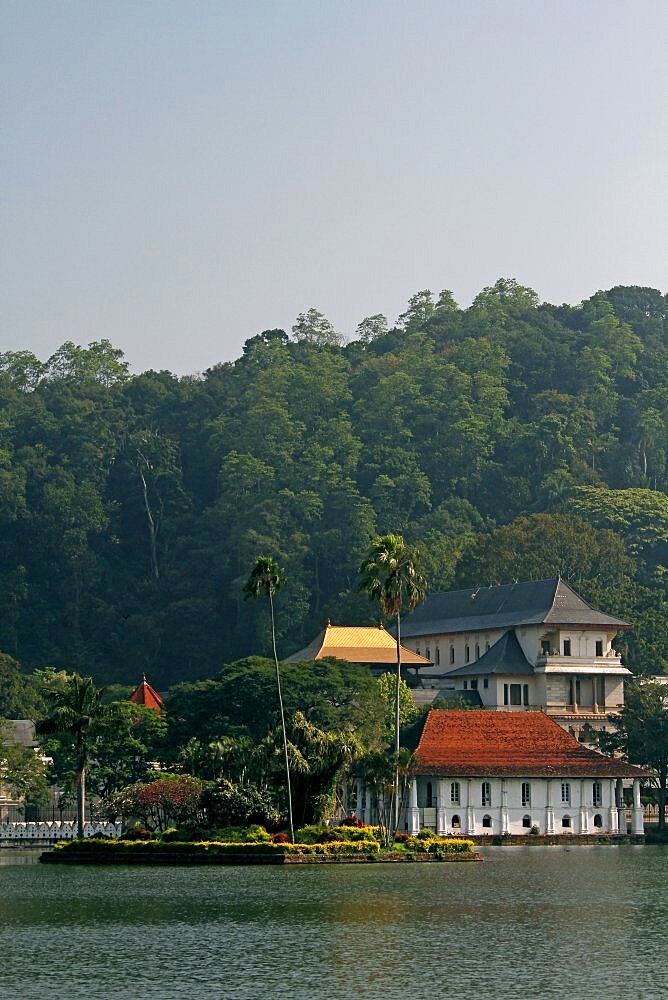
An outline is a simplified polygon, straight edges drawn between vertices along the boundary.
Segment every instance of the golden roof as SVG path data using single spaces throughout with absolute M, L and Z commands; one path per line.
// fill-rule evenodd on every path
M 286 658 L 285 662 L 298 662 L 333 657 L 355 663 L 396 665 L 396 639 L 382 626 L 336 626 L 328 623 L 324 630 L 305 648 Z M 431 666 L 430 660 L 413 652 L 401 645 L 401 663 L 412 666 Z

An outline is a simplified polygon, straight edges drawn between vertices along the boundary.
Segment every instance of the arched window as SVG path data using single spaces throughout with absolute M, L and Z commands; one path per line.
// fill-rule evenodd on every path
M 454 646 L 451 645 L 449 651 L 449 656 L 450 664 L 454 664 L 455 662 L 455 650 Z
M 475 656 L 476 660 L 480 658 L 480 647 L 479 643 L 476 643 L 475 648 Z
M 561 824 L 563 828 L 571 828 L 571 817 L 568 815 L 563 815 Z
M 603 820 L 601 814 L 595 814 L 593 822 L 595 827 L 599 829 L 603 827 Z
M 425 655 L 428 660 L 431 660 L 431 655 L 430 648 L 428 645 L 425 650 Z
M 522 827 L 525 828 L 531 828 L 531 817 L 527 814 L 525 814 L 522 819 Z
M 436 665 L 440 665 L 440 650 L 438 646 L 435 649 Z
M 428 781 L 426 788 L 426 808 L 433 808 L 433 794 L 432 783 Z
M 482 828 L 492 828 L 492 819 L 490 815 L 487 814 L 483 816 L 482 823 Z
M 465 661 L 467 664 L 470 660 L 470 647 L 467 643 L 465 646 Z
M 456 829 L 461 829 L 461 823 L 459 815 L 454 814 L 452 818 L 452 826 L 453 830 Z

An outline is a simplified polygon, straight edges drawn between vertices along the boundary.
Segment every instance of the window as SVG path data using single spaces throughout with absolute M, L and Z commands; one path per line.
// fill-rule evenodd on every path
M 571 817 L 568 815 L 564 815 L 562 818 L 562 823 L 561 821 L 562 828 L 571 828 Z
M 549 639 L 542 639 L 541 642 L 541 651 L 543 655 L 549 655 L 550 649 L 550 643 Z
M 464 690 L 468 690 L 468 681 L 466 680 L 464 680 L 463 684 L 463 688 Z
M 487 814 L 483 816 L 482 823 L 482 828 L 492 828 L 492 819 L 490 815 Z
M 596 652 L 595 653 L 596 657 L 603 657 L 603 644 L 602 640 L 596 640 L 595 644 L 595 648 Z
M 440 666 L 440 650 L 438 646 L 437 645 L 435 652 L 436 660 L 436 664 Z
M 509 684 L 510 698 L 510 705 L 515 706 L 520 706 L 522 703 L 522 684 Z
M 571 656 L 571 639 L 564 639 L 563 644 L 563 656 Z
M 504 705 L 508 705 L 509 703 L 509 685 L 506 683 L 504 683 Z
M 432 660 L 431 659 L 430 647 L 428 645 L 425 650 L 425 655 L 428 660 Z
M 426 808 L 433 808 L 433 791 L 432 782 L 428 782 L 426 788 Z
M 522 802 L 522 806 L 529 806 L 531 803 L 531 790 L 529 782 L 523 782 L 521 790 Z
M 481 802 L 482 806 L 491 806 L 491 783 L 483 780 L 481 787 Z
M 459 815 L 454 814 L 452 818 L 452 826 L 453 830 L 456 829 L 460 829 L 461 827 L 461 823 Z
M 451 785 L 450 794 L 451 804 L 460 804 L 460 786 L 459 782 L 452 782 Z M 454 817 L 453 819 L 453 825 L 454 823 Z
M 593 822 L 595 828 L 602 828 L 603 824 L 603 820 L 601 814 L 595 814 Z
M 484 689 L 488 689 L 489 683 L 488 678 L 484 678 L 483 681 L 483 687 Z
M 420 646 L 418 643 L 416 646 L 416 650 L 415 650 L 417 655 L 421 655 Z
M 471 690 L 477 690 L 478 686 L 478 680 L 477 678 L 473 678 L 472 680 L 471 678 L 470 686 Z
M 475 656 L 476 660 L 480 658 L 480 645 L 476 642 L 475 649 Z
M 531 828 L 531 817 L 527 814 L 523 816 L 522 821 L 522 827 L 525 828 Z
M 523 688 L 523 702 L 524 706 L 529 706 L 529 685 L 524 683 Z
M 489 651 L 490 647 L 490 642 L 488 641 L 486 641 L 485 646 L 485 651 Z
M 602 785 L 600 781 L 594 781 L 592 787 L 592 791 L 593 803 L 594 807 L 600 807 L 602 804 Z
M 450 646 L 449 652 L 449 656 L 450 664 L 454 664 L 455 662 L 455 651 L 454 646 Z
M 571 791 L 569 782 L 561 782 L 561 800 L 562 804 L 570 804 L 571 800 Z
M 467 643 L 465 646 L 465 661 L 466 663 L 470 662 L 470 647 Z

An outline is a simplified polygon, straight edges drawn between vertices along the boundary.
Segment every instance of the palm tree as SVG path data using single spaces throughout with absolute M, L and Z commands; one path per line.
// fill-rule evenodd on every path
M 46 718 L 37 723 L 36 730 L 41 735 L 59 734 L 72 737 L 74 741 L 76 782 L 77 786 L 77 836 L 83 839 L 85 819 L 85 788 L 86 770 L 90 757 L 90 734 L 92 729 L 110 714 L 111 707 L 102 703 L 104 689 L 98 689 L 90 677 L 83 677 L 75 674 L 70 677 L 64 687 L 50 692 L 50 711 Z
M 399 801 L 399 776 L 398 765 L 400 746 L 401 636 L 401 614 L 404 609 L 412 611 L 425 596 L 426 582 L 417 567 L 419 552 L 416 548 L 409 546 L 401 535 L 387 534 L 374 539 L 360 568 L 360 589 L 368 595 L 371 600 L 377 600 L 384 615 L 396 619 L 396 658 L 395 723 L 395 751 L 397 762 L 395 770 L 394 808 L 396 825 L 398 825 Z
M 291 840 L 294 844 L 294 832 L 287 735 L 282 696 L 279 663 L 277 655 L 273 596 L 276 591 L 286 583 L 286 579 L 278 565 L 271 557 L 263 556 L 258 556 L 249 578 L 244 587 L 244 593 L 247 598 L 256 599 L 266 596 L 269 602 L 271 621 L 272 646 L 276 672 L 276 679 L 282 731 L 287 790 L 289 822 Z

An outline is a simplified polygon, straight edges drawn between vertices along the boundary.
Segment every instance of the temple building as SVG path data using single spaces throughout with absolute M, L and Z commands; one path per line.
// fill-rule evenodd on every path
M 143 675 L 143 679 L 130 695 L 128 700 L 134 703 L 151 709 L 161 715 L 164 710 L 164 700 Z
M 308 646 L 286 658 L 284 662 L 290 663 L 324 659 L 329 656 L 350 662 L 368 665 L 376 676 L 396 668 L 396 639 L 381 625 L 369 627 L 347 626 L 336 626 L 328 623 L 324 630 L 318 634 Z M 415 675 L 422 668 L 429 668 L 433 665 L 429 658 L 401 645 L 402 667 L 411 668 Z
M 591 731 L 606 727 L 608 714 L 618 712 L 624 703 L 623 682 L 630 674 L 611 644 L 617 634 L 633 626 L 610 614 L 593 608 L 559 577 L 545 580 L 432 594 L 404 621 L 401 636 L 408 648 L 434 662 L 434 669 L 420 678 L 423 694 L 416 690 L 416 702 L 455 695 L 485 708 L 508 712 L 544 711 L 577 738 L 587 739 Z
M 640 793 L 641 782 L 652 777 L 651 773 L 583 746 L 543 712 L 502 713 L 480 710 L 463 711 L 429 710 L 414 756 L 404 827 L 412 835 L 427 827 L 442 836 L 526 835 L 530 833 L 549 835 L 627 835 L 623 783 L 633 782 L 632 835 L 643 836 L 644 827 Z M 374 822 L 376 805 L 360 777 L 357 781 L 357 816 L 366 822 Z

